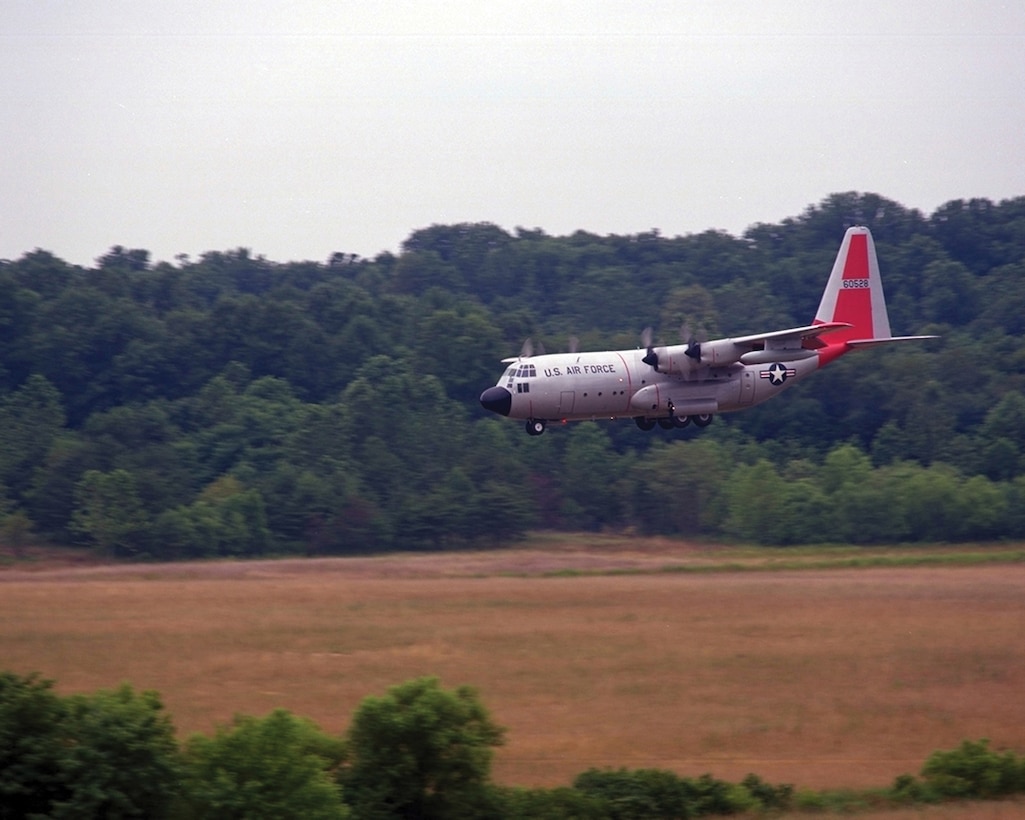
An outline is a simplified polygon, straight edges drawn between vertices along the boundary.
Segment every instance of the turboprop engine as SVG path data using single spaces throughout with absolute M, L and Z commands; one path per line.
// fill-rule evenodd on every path
M 661 373 L 682 375 L 690 373 L 701 367 L 721 367 L 736 363 L 748 365 L 802 360 L 815 355 L 815 351 L 800 346 L 800 340 L 765 340 L 762 347 L 752 350 L 751 343 L 730 338 L 706 342 L 697 342 L 659 347 L 649 347 L 642 361 Z
M 706 342 L 698 342 L 692 341 L 686 344 L 672 345 L 649 349 L 642 361 L 661 373 L 676 374 L 686 374 L 700 367 L 728 365 L 739 361 L 748 348 L 737 344 L 731 339 L 725 339 Z

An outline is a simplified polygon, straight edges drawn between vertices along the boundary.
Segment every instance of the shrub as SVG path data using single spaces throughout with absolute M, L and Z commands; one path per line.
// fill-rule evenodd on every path
M 388 818 L 393 817 L 440 818 L 468 818 L 495 814 L 490 808 L 490 766 L 493 747 L 502 743 L 504 730 L 495 724 L 472 688 L 463 686 L 453 691 L 443 690 L 435 677 L 421 677 L 391 688 L 385 697 L 366 697 L 357 709 L 348 736 L 351 764 L 343 775 L 347 799 L 360 817 Z
M 5 672 L 0 674 L 0 817 L 24 817 L 35 814 L 42 815 L 50 813 L 53 802 L 66 794 L 60 769 L 62 742 L 61 730 L 66 710 L 63 702 L 52 690 L 52 681 L 42 680 L 34 675 L 24 677 Z
M 343 804 L 341 790 L 331 775 L 343 756 L 342 742 L 323 733 L 311 722 L 279 708 L 264 718 L 237 716 L 231 726 L 219 729 L 213 738 L 195 734 L 188 742 L 186 752 L 188 771 L 186 794 L 182 802 L 187 806 L 185 812 L 189 817 L 223 819 L 240 818 L 315 818 L 319 820 L 339 820 L 348 816 L 347 807 Z
M 976 742 L 966 740 L 955 750 L 934 752 L 923 765 L 922 774 L 929 787 L 942 797 L 965 798 L 992 798 L 1025 791 L 1025 761 L 1010 752 L 1002 754 L 990 749 L 988 738 Z
M 126 684 L 116 690 L 60 698 L 51 691 L 52 683 L 33 676 L 21 677 L 4 672 L 0 676 L 0 817 L 46 816 L 56 818 L 99 817 L 160 817 L 166 815 L 179 785 L 180 760 L 172 726 L 155 691 L 136 693 Z
M 615 820 L 640 820 L 644 818 L 687 818 L 695 816 L 693 796 L 687 783 L 675 774 L 665 770 L 647 769 L 629 770 L 623 768 L 616 770 L 590 769 L 579 775 L 574 782 L 573 787 L 586 796 L 604 801 L 609 809 L 609 817 Z
M 608 820 L 612 815 L 607 801 L 568 787 L 546 788 L 524 788 L 495 786 L 493 792 L 493 804 L 496 809 L 496 815 L 504 820 Z
M 773 810 L 786 808 L 791 802 L 793 791 L 791 785 L 773 786 L 750 774 L 741 784 L 734 784 L 705 775 L 695 779 L 681 777 L 669 771 L 653 769 L 624 770 L 589 769 L 574 780 L 574 788 L 589 797 L 604 801 L 608 808 L 608 816 L 617 820 L 647 820 L 651 818 L 693 818 L 705 816 L 735 814 L 756 809 Z

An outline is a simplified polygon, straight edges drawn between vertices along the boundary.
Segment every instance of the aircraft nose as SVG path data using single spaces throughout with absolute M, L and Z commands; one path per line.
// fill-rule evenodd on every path
M 504 416 L 508 416 L 511 409 L 512 395 L 506 388 L 499 386 L 494 386 L 485 390 L 480 396 L 480 403 L 484 409 L 497 413 Z

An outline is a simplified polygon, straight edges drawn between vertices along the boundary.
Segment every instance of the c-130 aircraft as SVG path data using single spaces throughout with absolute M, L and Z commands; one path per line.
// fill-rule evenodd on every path
M 541 436 L 549 422 L 632 417 L 641 430 L 683 428 L 692 422 L 701 428 L 711 423 L 715 414 L 743 410 L 766 401 L 850 351 L 883 344 L 936 338 L 932 336 L 891 336 L 874 242 L 868 227 L 850 227 L 845 234 L 812 325 L 731 338 L 654 347 L 649 337 L 639 349 L 531 356 L 527 349 L 519 356 L 502 360 L 508 367 L 495 386 L 485 389 L 479 398 L 483 408 L 506 417 L 525 420 L 527 434 Z

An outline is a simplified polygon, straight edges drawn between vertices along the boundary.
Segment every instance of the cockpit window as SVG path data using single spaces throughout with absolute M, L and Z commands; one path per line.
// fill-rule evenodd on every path
M 536 367 L 532 364 L 520 366 L 516 375 L 522 378 L 529 377 L 536 377 Z

